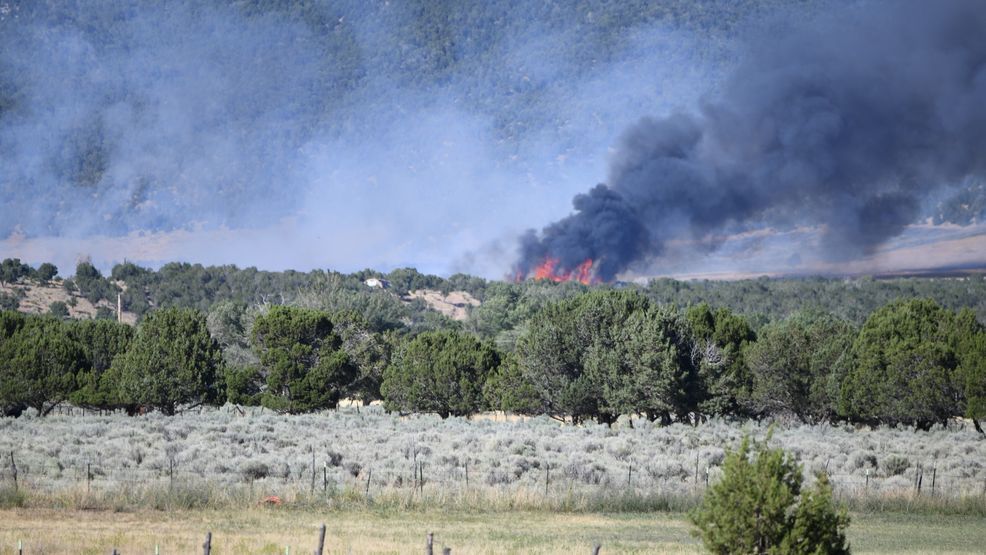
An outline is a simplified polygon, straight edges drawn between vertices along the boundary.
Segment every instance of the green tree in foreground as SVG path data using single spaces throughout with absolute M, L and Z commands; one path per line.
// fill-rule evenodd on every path
M 483 387 L 488 376 L 499 364 L 499 356 L 489 343 L 481 342 L 473 336 L 455 331 L 424 332 L 398 351 L 391 366 L 386 369 L 381 389 L 387 409 L 405 412 L 433 412 L 444 418 L 451 416 L 466 416 L 479 411 L 483 405 Z
M 273 410 L 295 413 L 335 408 L 357 375 L 357 370 L 341 347 L 341 341 L 333 331 L 333 326 L 328 314 L 317 310 L 295 307 L 275 306 L 267 313 L 256 318 L 252 330 L 252 343 L 260 361 L 261 372 L 253 375 L 266 377 L 266 389 L 262 395 L 262 404 Z M 252 371 L 247 368 L 245 381 L 241 375 L 240 380 L 247 384 Z
M 834 507 L 827 475 L 821 474 L 812 490 L 802 490 L 802 468 L 780 449 L 768 449 L 760 444 L 752 446 L 747 436 L 737 450 L 727 453 L 723 466 L 723 478 L 709 489 L 701 506 L 688 516 L 699 529 L 695 532 L 709 552 L 717 554 L 743 553 L 770 554 L 804 554 L 821 555 L 850 553 L 844 532 L 850 521 L 845 510 Z
M 841 414 L 852 420 L 871 423 L 908 424 L 924 430 L 961 413 L 960 401 L 962 394 L 959 372 L 959 334 L 955 314 L 929 299 L 896 300 L 872 313 L 862 328 L 852 347 L 850 370 L 842 381 L 839 408 Z
M 804 422 L 814 422 L 831 419 L 835 416 L 838 400 L 838 379 L 847 363 L 846 359 L 856 333 L 850 324 L 827 313 L 816 311 L 800 311 L 779 322 L 768 324 L 760 330 L 756 342 L 748 345 L 744 355 L 752 377 L 752 388 L 749 404 L 755 414 L 793 414 Z
M 86 360 L 86 366 L 78 375 L 78 388 L 71 396 L 71 401 L 79 406 L 104 409 L 122 407 L 115 390 L 115 385 L 111 379 L 103 379 L 111 367 L 114 359 L 128 350 L 134 335 L 134 327 L 111 320 L 81 320 L 69 322 L 69 333 L 83 348 Z
M 76 375 L 84 365 L 85 356 L 81 346 L 67 333 L 67 325 L 56 318 L 40 316 L 25 318 L 19 328 L 12 326 L 17 323 L 15 318 L 5 317 L 2 323 L 3 327 L 14 330 L 10 337 L 0 337 L 0 405 L 6 413 L 16 413 L 19 406 L 35 408 L 41 416 L 45 416 L 57 405 L 66 399 L 76 386 Z
M 968 309 L 964 309 L 957 314 L 956 319 L 959 337 L 958 343 L 959 379 L 963 394 L 965 405 L 965 416 L 972 420 L 977 431 L 984 433 L 981 421 L 986 419 L 986 330 L 983 325 L 978 322 L 974 313 Z
M 128 350 L 113 360 L 111 369 L 104 378 L 113 381 L 120 403 L 152 406 L 167 415 L 174 415 L 179 405 L 194 405 L 218 403 L 222 401 L 222 359 L 220 347 L 209 334 L 204 316 L 195 310 L 168 308 L 152 312 L 142 321 Z

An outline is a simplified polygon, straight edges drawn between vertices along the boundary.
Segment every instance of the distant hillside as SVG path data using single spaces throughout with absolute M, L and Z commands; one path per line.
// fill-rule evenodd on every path
M 14 284 L 0 284 L 0 296 L 17 301 L 16 310 L 26 313 L 37 314 L 46 314 L 52 311 L 52 305 L 63 302 L 69 317 L 77 319 L 108 318 L 116 319 L 116 304 L 107 299 L 101 299 L 94 303 L 89 300 L 76 289 L 71 292 L 65 288 L 65 280 L 57 279 L 45 283 L 29 278 L 21 278 Z M 132 312 L 122 311 L 122 321 L 134 325 L 137 321 L 138 315 Z

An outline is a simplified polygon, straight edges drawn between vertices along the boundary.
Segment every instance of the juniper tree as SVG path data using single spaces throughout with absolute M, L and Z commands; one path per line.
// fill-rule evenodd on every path
M 780 449 L 769 449 L 762 445 L 752 445 L 749 437 L 745 437 L 737 450 L 727 453 L 723 463 L 723 477 L 708 490 L 701 506 L 688 516 L 698 529 L 695 533 L 709 552 L 723 555 L 732 553 L 837 555 L 850 553 L 844 533 L 850 519 L 844 508 L 836 508 L 831 499 L 831 487 L 826 476 L 820 474 L 813 489 L 804 491 L 802 469 L 793 458 Z

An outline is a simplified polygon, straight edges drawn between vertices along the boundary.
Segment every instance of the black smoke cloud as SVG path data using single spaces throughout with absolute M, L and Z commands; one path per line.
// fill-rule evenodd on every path
M 822 232 L 822 254 L 833 260 L 867 254 L 917 220 L 927 199 L 968 179 L 986 176 L 986 4 L 976 0 L 933 2 L 875 2 L 808 21 L 776 21 L 748 43 L 747 55 L 718 93 L 694 113 L 644 119 L 624 132 L 611 163 L 608 182 L 574 198 L 575 213 L 521 239 L 518 273 L 525 276 L 546 257 L 557 258 L 561 268 L 572 268 L 588 258 L 596 261 L 597 277 L 608 280 L 629 269 L 646 266 L 665 253 L 671 241 L 691 242 L 696 250 L 715 246 L 715 236 L 761 227 L 817 226 Z

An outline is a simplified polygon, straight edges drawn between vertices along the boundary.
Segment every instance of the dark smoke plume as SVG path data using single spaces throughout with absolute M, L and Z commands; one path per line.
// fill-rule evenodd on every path
M 744 62 L 724 85 L 717 99 L 706 101 L 699 113 L 643 120 L 624 133 L 611 164 L 609 182 L 574 198 L 575 213 L 523 238 L 518 273 L 526 276 L 546 258 L 558 259 L 558 267 L 570 270 L 587 259 L 594 259 L 596 276 L 605 280 L 663 254 L 670 241 L 683 240 L 709 244 L 709 237 L 760 227 L 818 226 L 827 257 L 837 259 L 868 253 L 918 219 L 929 196 L 986 172 L 986 2 L 958 1 L 870 3 L 821 20 L 771 25 L 763 37 L 751 42 Z

